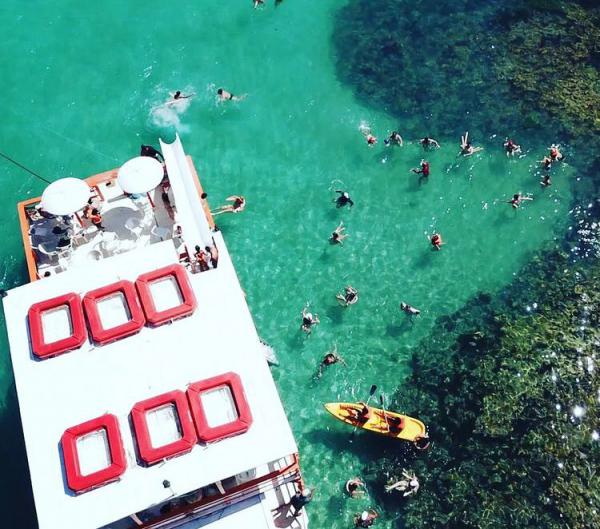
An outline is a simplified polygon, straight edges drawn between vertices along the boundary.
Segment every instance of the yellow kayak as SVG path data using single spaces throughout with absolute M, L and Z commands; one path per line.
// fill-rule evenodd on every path
M 338 419 L 353 426 L 385 436 L 408 441 L 417 441 L 427 438 L 426 429 L 424 423 L 417 419 L 404 415 L 372 407 L 369 407 L 370 417 L 366 421 L 359 419 L 362 405 L 357 403 L 328 403 L 324 405 L 326 410 Z

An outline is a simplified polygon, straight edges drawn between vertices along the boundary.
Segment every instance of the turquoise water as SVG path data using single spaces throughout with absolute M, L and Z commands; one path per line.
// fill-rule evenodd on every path
M 66 0 L 53 2 L 5 0 L 0 9 L 6 24 L 0 57 L 5 101 L 0 149 L 48 178 L 88 176 L 115 167 L 138 153 L 140 143 L 157 143 L 157 138 L 172 139 L 178 129 L 187 152 L 193 156 L 212 207 L 232 193 L 245 195 L 249 203 L 243 215 L 217 217 L 231 252 L 261 336 L 275 347 L 282 365 L 273 371 L 299 445 L 306 482 L 317 487 L 317 495 L 309 510 L 313 527 L 346 528 L 355 512 L 367 506 L 380 507 L 373 496 L 362 501 L 346 500 L 341 491 L 346 478 L 361 474 L 373 455 L 400 449 L 397 444 L 358 434 L 351 443 L 348 430 L 324 414 L 322 402 L 365 398 L 371 383 L 390 394 L 402 379 L 412 347 L 435 329 L 435 319 L 456 310 L 479 290 L 494 292 L 508 282 L 537 250 L 559 244 L 568 223 L 574 172 L 566 163 L 553 174 L 553 187 L 541 190 L 535 164 L 555 137 L 543 138 L 544 143 L 526 145 L 524 158 L 508 160 L 502 151 L 503 130 L 473 139 L 486 150 L 470 159 L 457 158 L 459 137 L 438 137 L 443 149 L 426 154 L 433 170 L 428 183 L 421 184 L 411 171 L 425 155 L 415 141 L 427 133 L 416 114 L 399 123 L 391 116 L 363 106 L 336 77 L 334 49 L 331 37 L 337 10 L 347 3 L 341 0 L 286 0 L 277 8 L 252 9 L 250 1 L 210 2 L 185 0 L 173 5 L 104 1 L 101 9 Z M 0 427 L 7 438 L 0 448 L 4 466 L 0 479 L 4 510 L 14 527 L 35 528 L 5 335 L 0 370 L 4 396 Z M 44 184 L 2 161 L 0 174 L 4 187 L 0 197 L 3 289 L 27 281 L 14 203 L 42 192 Z M 153 110 L 176 89 L 197 94 L 181 114 Z M 349 367 L 332 366 L 317 383 L 312 376 L 320 359 L 335 343 Z M 322 321 L 309 338 L 299 331 L 300 312 L 307 301 Z M 338 306 L 334 295 L 349 283 L 359 290 L 360 302 L 347 310 Z M 357 204 L 350 210 L 334 208 L 332 190 L 346 188 Z M 342 247 L 328 245 L 328 236 L 342 219 L 350 236 Z M 217 104 L 214 93 L 219 86 L 247 97 L 239 103 Z M 535 199 L 516 212 L 505 202 L 516 192 L 533 193 Z M 423 309 L 413 326 L 398 309 L 401 299 Z M 405 148 L 384 148 L 383 137 L 397 128 L 406 140 Z M 368 148 L 358 128 L 367 123 L 379 137 L 379 145 Z M 441 252 L 432 251 L 425 234 L 440 231 L 446 244 Z M 378 526 L 393 527 L 396 513 L 386 511 Z

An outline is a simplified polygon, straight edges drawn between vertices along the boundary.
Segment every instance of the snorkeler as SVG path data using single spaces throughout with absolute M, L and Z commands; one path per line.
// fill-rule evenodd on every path
M 437 250 L 441 250 L 441 248 L 444 243 L 443 243 L 441 235 L 438 233 L 434 233 L 431 237 L 430 241 L 433 247 Z
M 418 309 L 404 302 L 400 302 L 400 309 L 407 314 L 411 316 L 416 316 L 420 315 L 421 311 Z
M 420 163 L 420 168 L 415 168 L 411 169 L 412 172 L 416 174 L 420 174 L 421 176 L 419 179 L 419 183 L 423 182 L 422 181 L 427 179 L 427 178 L 430 174 L 430 164 L 426 160 L 422 159 Z
M 420 140 L 419 141 L 419 142 L 425 150 L 427 150 L 433 147 L 434 148 L 440 148 L 440 144 L 434 139 L 427 136 L 426 136 Z
M 222 88 L 220 88 L 216 91 L 220 101 L 239 101 L 243 100 L 246 96 L 246 94 L 240 96 L 236 96 L 230 92 L 227 91 Z
M 329 240 L 330 240 L 331 244 L 338 244 L 343 245 L 343 240 L 350 236 L 349 235 L 344 233 L 345 227 L 343 226 L 343 222 L 340 222 L 340 223 L 337 228 L 333 231 L 331 236 Z
M 344 293 L 337 293 L 336 298 L 343 306 L 347 306 L 355 304 L 359 300 L 358 292 L 355 288 L 349 285 L 344 288 Z
M 468 137 L 469 134 L 467 130 L 464 136 L 461 136 L 461 143 L 460 145 L 461 149 L 459 154 L 463 156 L 470 156 L 474 154 L 483 150 L 483 147 L 475 147 L 469 142 Z
M 353 208 L 354 204 L 354 203 L 350 196 L 348 192 L 341 190 L 334 191 L 340 195 L 334 199 L 337 208 L 340 208 L 345 206 L 348 205 Z
M 507 201 L 514 209 L 518 209 L 521 205 L 523 201 L 532 201 L 533 197 L 529 196 L 525 196 L 520 193 L 516 193 L 518 194 L 514 194 L 511 200 Z
M 308 311 L 307 307 L 305 307 L 302 312 L 302 321 L 301 328 L 305 333 L 310 334 L 312 331 L 312 327 L 320 323 L 320 321 L 317 314 L 314 315 Z
M 242 196 L 234 196 L 227 197 L 226 200 L 232 202 L 232 204 L 227 204 L 221 206 L 215 210 L 211 211 L 212 216 L 216 215 L 229 212 L 236 213 L 240 212 L 244 210 L 246 203 L 246 199 Z
M 387 146 L 393 145 L 402 147 L 403 145 L 403 140 L 401 136 L 397 131 L 393 131 L 388 138 L 384 140 L 384 144 Z
M 560 145 L 556 144 L 552 144 L 550 148 L 550 157 L 553 162 L 556 161 L 560 161 L 564 158 L 563 157 L 562 153 L 559 151 Z
M 507 158 L 509 156 L 513 156 L 516 154 L 520 154 L 521 152 L 521 146 L 515 143 L 514 140 L 507 138 L 504 143 L 503 145 L 505 149 L 506 154 Z

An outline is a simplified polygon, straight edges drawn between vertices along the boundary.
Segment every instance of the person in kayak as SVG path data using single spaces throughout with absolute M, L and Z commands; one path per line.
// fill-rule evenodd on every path
M 307 307 L 305 307 L 302 312 L 302 321 L 301 328 L 305 333 L 310 334 L 312 331 L 312 327 L 320 323 L 320 321 L 317 314 L 314 315 L 308 311 Z
M 397 434 L 402 431 L 404 427 L 404 422 L 403 418 L 395 415 L 387 416 L 386 414 L 386 422 L 388 426 L 388 432 Z
M 346 286 L 343 294 L 339 292 L 336 296 L 336 299 L 344 306 L 346 307 L 350 305 L 355 304 L 358 300 L 358 292 L 355 288 L 350 285 Z
M 340 195 L 334 199 L 337 208 L 341 208 L 347 205 L 348 205 L 353 208 L 354 204 L 354 203 L 350 196 L 348 192 L 341 190 L 334 191 Z
M 345 485 L 345 489 L 351 498 L 358 498 L 364 495 L 366 490 L 364 490 L 365 484 L 358 476 L 347 481 Z
M 371 411 L 367 404 L 363 402 L 358 402 L 357 404 L 349 405 L 340 405 L 340 408 L 346 411 L 349 417 L 358 422 L 363 424 L 369 421 L 371 417 Z
M 421 311 L 418 309 L 404 302 L 400 302 L 400 309 L 407 314 L 411 316 L 416 316 L 420 315 Z
M 330 240 L 331 244 L 338 244 L 343 245 L 343 240 L 350 236 L 344 233 L 345 227 L 341 221 L 337 228 L 333 231 L 331 236 L 329 240 Z
M 374 509 L 369 509 L 368 511 L 364 511 L 361 513 L 355 515 L 355 527 L 366 528 L 372 527 L 379 515 Z
M 442 245 L 444 244 L 441 235 L 438 233 L 434 233 L 431 237 L 430 241 L 433 247 L 437 250 L 441 250 Z
M 401 136 L 397 131 L 393 131 L 388 138 L 384 140 L 384 144 L 387 146 L 398 146 L 402 147 L 403 145 L 403 140 Z
M 428 150 L 432 148 L 440 148 L 440 144 L 434 139 L 427 136 L 418 141 L 425 150 Z
M 504 143 L 503 145 L 505 149 L 506 156 L 513 156 L 516 154 L 520 154 L 521 152 L 521 146 L 515 143 L 514 140 L 507 138 Z

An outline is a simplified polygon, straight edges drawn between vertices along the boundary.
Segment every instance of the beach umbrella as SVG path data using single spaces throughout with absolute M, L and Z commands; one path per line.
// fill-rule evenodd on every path
M 40 205 L 43 210 L 53 215 L 70 215 L 83 208 L 87 203 L 90 196 L 90 186 L 83 180 L 69 177 L 57 180 L 49 185 L 43 192 Z
M 129 160 L 119 168 L 117 181 L 119 185 L 124 192 L 132 194 L 142 194 L 150 191 L 159 185 L 164 176 L 162 164 L 153 158 L 145 156 L 141 156 Z

